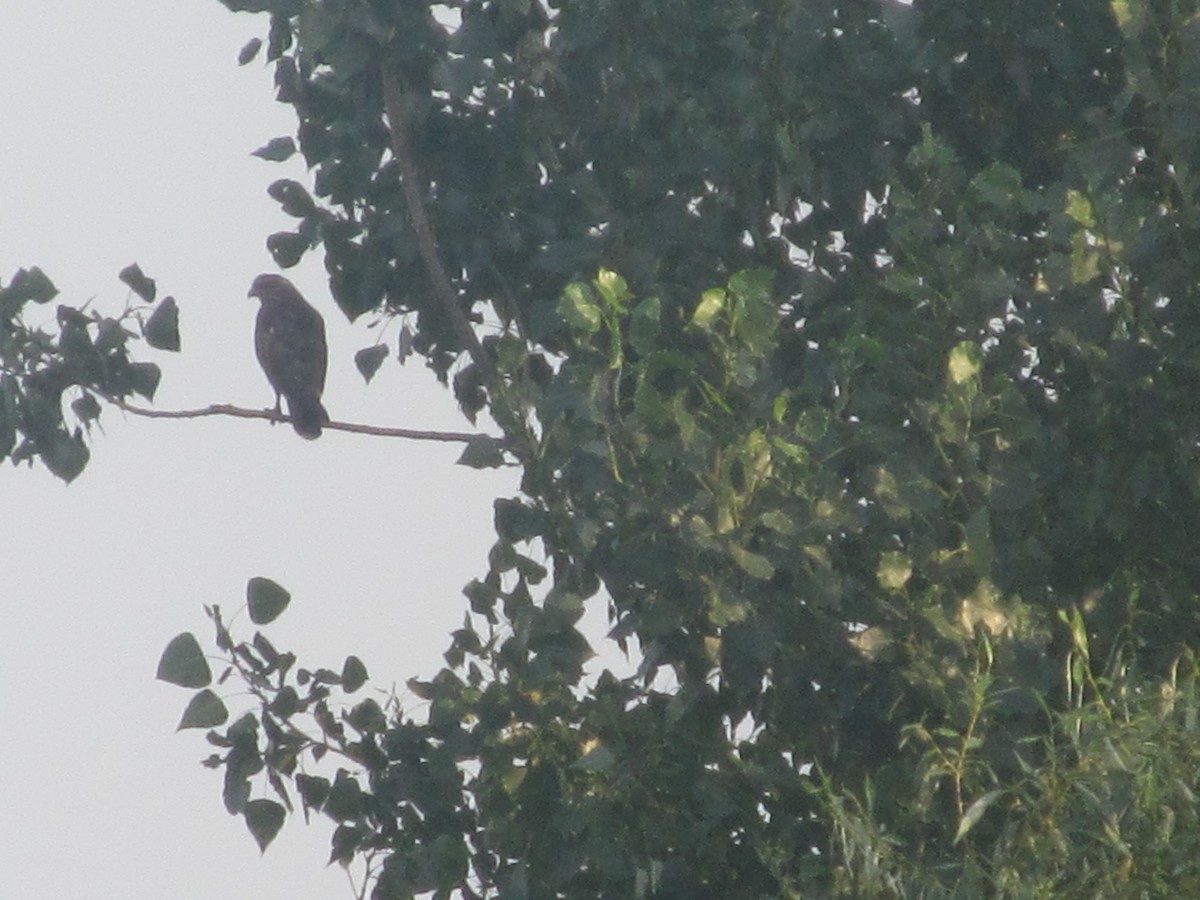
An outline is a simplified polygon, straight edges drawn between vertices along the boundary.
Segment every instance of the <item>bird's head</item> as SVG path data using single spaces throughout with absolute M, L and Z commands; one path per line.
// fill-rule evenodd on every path
M 297 293 L 295 288 L 289 280 L 277 274 L 271 273 L 266 273 L 256 276 L 246 296 L 266 300 L 290 296 Z

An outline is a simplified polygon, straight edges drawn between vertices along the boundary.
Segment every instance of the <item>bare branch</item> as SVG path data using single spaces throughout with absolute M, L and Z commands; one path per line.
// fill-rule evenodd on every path
M 217 415 L 266 420 L 284 423 L 291 422 L 290 416 L 269 409 L 250 409 L 227 404 L 213 404 L 202 408 L 186 410 L 161 410 L 139 407 L 114 397 L 104 397 L 109 403 L 131 414 L 149 418 L 194 418 Z M 324 428 L 371 435 L 429 441 L 465 443 L 487 435 L 458 432 L 446 432 L 366 425 L 355 423 L 335 421 L 323 424 Z

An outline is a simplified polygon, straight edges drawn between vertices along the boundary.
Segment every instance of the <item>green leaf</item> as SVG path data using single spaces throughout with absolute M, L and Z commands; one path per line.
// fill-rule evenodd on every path
M 692 316 L 692 325 L 706 331 L 711 330 L 714 322 L 720 313 L 725 309 L 728 297 L 724 289 L 716 288 L 705 291 L 701 296 L 701 300 Z
M 607 306 L 614 311 L 619 313 L 624 309 L 626 303 L 632 296 L 625 281 L 618 273 L 602 268 L 594 281 L 597 291 Z
M 906 554 L 898 551 L 889 551 L 881 554 L 876 574 L 880 586 L 889 591 L 898 592 L 903 590 L 913 574 L 912 562 Z
M 35 267 L 28 269 L 18 269 L 8 287 L 0 290 L 0 315 L 10 316 L 15 314 L 23 304 L 30 301 L 41 304 L 48 302 L 58 294 L 58 290 L 40 268 Z
M 71 407 L 72 411 L 80 421 L 87 422 L 93 421 L 99 417 L 101 413 L 101 408 L 98 402 L 92 394 L 86 392 L 72 402 Z
M 414 334 L 408 325 L 404 325 L 400 330 L 397 342 L 397 359 L 402 366 L 413 352 Z
M 270 161 L 280 162 L 288 159 L 296 153 L 296 147 L 293 138 L 289 136 L 272 138 L 267 144 L 251 152 L 251 155 Z
M 173 297 L 167 296 L 158 306 L 146 321 L 143 327 L 143 334 L 148 344 L 157 349 L 174 352 L 178 352 L 181 347 L 179 330 L 178 307 Z
M 429 862 L 435 884 L 443 896 L 449 896 L 450 892 L 465 879 L 468 873 L 469 857 L 461 836 L 444 833 L 435 838 L 429 849 Z
M 298 694 L 292 686 L 286 684 L 275 696 L 269 705 L 270 713 L 285 720 L 295 714 L 300 708 L 300 702 Z
M 361 660 L 356 656 L 351 655 L 345 660 L 341 676 L 342 687 L 346 693 L 354 693 L 365 684 L 368 679 L 367 669 Z
M 730 554 L 738 566 L 749 575 L 758 579 L 767 580 L 773 577 L 776 569 L 766 557 L 747 550 L 740 546 L 734 544 L 729 547 Z
M 600 307 L 596 302 L 591 289 L 584 283 L 571 283 L 564 291 L 558 307 L 560 316 L 575 332 L 593 333 L 599 330 L 603 321 L 603 315 Z
M 387 719 L 382 709 L 374 699 L 369 698 L 362 701 L 352 708 L 346 715 L 346 721 L 359 732 L 365 734 L 383 734 L 387 729 Z
M 640 302 L 634 309 L 630 318 L 629 331 L 630 344 L 642 355 L 649 355 L 655 348 L 657 339 L 661 330 L 661 301 L 656 297 L 650 297 Z
M 74 480 L 84 470 L 90 457 L 90 453 L 78 429 L 72 434 L 58 428 L 46 438 L 39 441 L 38 447 L 43 461 L 52 474 L 68 483 Z
M 498 536 L 509 543 L 513 543 L 530 540 L 547 532 L 549 522 L 546 512 L 517 499 L 499 498 L 493 502 L 494 516 L 494 525 Z
M 759 517 L 760 524 L 776 533 L 789 536 L 797 533 L 798 525 L 792 518 L 780 510 L 769 510 Z
M 267 237 L 267 247 L 276 263 L 282 268 L 290 268 L 296 265 L 310 246 L 310 240 L 302 234 L 290 232 L 276 232 Z
M 1072 250 L 1071 257 L 1071 276 L 1073 284 L 1088 284 L 1101 275 L 1101 255 L 1096 246 L 1089 242 L 1087 234 L 1081 231 L 1072 236 L 1071 243 Z
M 731 602 L 726 602 L 720 599 L 714 594 L 709 601 L 707 618 L 714 626 L 723 627 L 738 623 L 746 620 L 752 609 L 748 603 L 738 600 Z
M 371 381 L 390 352 L 386 344 L 380 343 L 355 352 L 354 360 L 356 367 L 367 383 Z
M 214 693 L 206 688 L 195 694 L 188 704 L 178 725 L 177 730 L 192 728 L 213 728 L 224 724 L 228 718 L 228 711 L 222 700 Z
M 505 461 L 499 440 L 486 435 L 476 435 L 471 438 L 457 461 L 457 464 L 479 469 L 488 468 L 496 468 L 504 465 Z
M 1110 0 L 1110 6 L 1113 12 L 1118 25 L 1121 29 L 1126 30 L 1134 21 L 1134 16 L 1131 10 L 1131 0 Z
M 969 559 L 975 572 L 981 576 L 989 576 L 994 556 L 994 548 L 992 539 L 990 514 L 987 507 L 982 507 L 970 516 L 966 524 L 966 539 Z
M 982 353 L 978 344 L 968 341 L 963 341 L 956 345 L 951 351 L 948 357 L 947 369 L 948 377 L 953 385 L 962 385 L 973 381 L 977 378 L 982 367 Z
M 137 264 L 133 263 L 125 267 L 119 274 L 120 280 L 130 287 L 143 301 L 149 303 L 154 301 L 156 294 L 156 285 L 153 279 L 146 276 Z
M 169 642 L 160 659 L 156 673 L 156 678 L 182 687 L 193 688 L 207 687 L 212 681 L 211 671 L 199 644 L 193 634 L 186 632 L 178 635 Z
M 336 821 L 344 822 L 356 820 L 365 811 L 365 797 L 358 781 L 343 769 L 339 769 L 325 801 L 324 812 Z
M 1069 189 L 1067 193 L 1066 212 L 1067 216 L 1083 227 L 1090 229 L 1095 227 L 1095 221 L 1092 203 L 1085 195 L 1074 189 Z
M 268 195 L 279 202 L 284 213 L 295 218 L 305 218 L 311 216 L 317 212 L 317 205 L 306 188 L 297 181 L 290 179 L 279 179 L 271 184 L 267 189 Z
M 280 102 L 292 102 L 283 99 L 284 91 L 279 79 L 280 69 L 286 63 L 291 63 L 294 76 L 294 64 L 289 57 L 283 55 L 293 46 L 294 38 L 290 14 L 273 11 L 270 18 L 267 46 L 267 61 L 277 63 L 277 79 L 276 83 L 279 88 Z M 298 5 L 304 0 L 296 0 Z M 230 0 L 221 0 L 227 4 Z
M 982 817 L 987 810 L 1005 793 L 1003 790 L 997 789 L 988 792 L 975 800 L 964 813 L 956 832 L 953 843 L 958 844 Z
M 586 751 L 573 765 L 574 768 L 589 772 L 601 774 L 608 774 L 614 771 L 619 762 L 613 752 L 603 743 L 596 741 Z
M 772 295 L 773 275 L 770 270 L 758 269 L 736 273 L 729 281 L 729 292 L 736 301 L 731 324 L 732 330 L 745 344 L 748 349 L 756 353 L 767 353 L 774 342 L 779 320 L 779 312 Z
M 343 824 L 336 828 L 331 838 L 331 853 L 327 864 L 337 863 L 343 866 L 347 866 L 351 863 L 356 852 L 362 844 L 364 837 L 364 831 L 356 826 Z
M 132 391 L 139 394 L 149 400 L 153 399 L 161 379 L 161 370 L 156 364 L 143 362 L 129 364 L 129 377 L 130 387 Z
M 240 67 L 246 65 L 250 62 L 257 56 L 262 46 L 262 40 L 256 37 L 247 42 L 240 50 L 237 57 L 237 62 Z
M 290 602 L 290 593 L 276 582 L 268 578 L 257 576 L 248 579 L 246 593 L 250 618 L 255 625 L 267 624 L 277 618 L 286 608 Z
M 887 468 L 881 467 L 876 472 L 875 493 L 877 498 L 887 514 L 894 519 L 906 519 L 914 515 L 928 515 L 939 508 L 941 501 L 941 494 L 936 484 L 921 472 L 903 471 L 894 472 Z
M 286 809 L 274 800 L 258 799 L 247 802 L 243 810 L 243 815 L 247 825 L 262 853 L 280 832 L 286 818 Z
M 329 794 L 330 788 L 330 783 L 328 779 L 318 776 L 311 776 L 304 773 L 298 773 L 295 779 L 295 783 L 304 804 L 308 809 L 320 810 Z
M 984 202 L 1002 209 L 1019 201 L 1024 192 L 1020 172 L 1009 165 L 1002 163 L 993 163 L 972 178 L 971 187 Z

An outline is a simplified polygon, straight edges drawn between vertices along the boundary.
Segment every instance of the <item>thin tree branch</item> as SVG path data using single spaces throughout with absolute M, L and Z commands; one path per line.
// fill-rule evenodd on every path
M 201 408 L 186 410 L 164 410 L 150 409 L 130 404 L 118 398 L 105 396 L 106 400 L 124 411 L 138 416 L 150 418 L 194 418 L 219 415 L 255 419 L 264 419 L 272 422 L 291 423 L 291 417 L 271 409 L 250 409 L 227 404 L 214 404 Z M 446 432 L 366 425 L 355 423 L 334 421 L 321 424 L 323 428 L 379 436 L 404 438 L 414 440 L 466 443 L 488 435 L 457 432 Z

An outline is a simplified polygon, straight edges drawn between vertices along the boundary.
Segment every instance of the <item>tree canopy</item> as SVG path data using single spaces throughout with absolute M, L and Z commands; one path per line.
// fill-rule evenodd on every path
M 195 636 L 185 632 L 164 652 L 159 676 L 196 690 L 180 725 L 207 729 L 226 804 L 265 848 L 295 807 L 333 819 L 333 861 L 367 860 L 371 897 L 637 898 L 1186 896 L 1200 887 L 1197 714 L 1200 461 L 1200 6 L 1194 2 L 791 0 L 455 0 L 440 4 L 378 0 L 222 0 L 231 10 L 270 13 L 269 31 L 242 51 L 243 64 L 264 53 L 298 129 L 257 151 L 273 160 L 303 154 L 312 184 L 280 179 L 268 188 L 297 226 L 267 239 L 281 268 L 319 249 L 336 303 L 350 319 L 377 310 L 404 319 L 399 358 L 415 351 L 448 383 L 469 419 L 485 411 L 502 434 L 468 443 L 464 464 L 520 466 L 521 494 L 495 501 L 496 542 L 436 678 L 409 682 L 424 711 L 383 696 L 352 699 L 368 681 L 363 661 L 303 666 L 259 631 L 242 638 L 210 607 L 218 647 L 255 702 L 231 718 Z M 53 299 L 50 279 L 33 268 L 0 289 L 0 451 L 74 478 L 88 458 L 80 430 L 106 401 L 153 392 L 157 370 L 128 356 L 134 334 L 118 321 L 60 306 L 57 335 L 23 327 L 22 306 Z M 593 649 L 577 626 L 587 603 L 607 605 L 611 639 L 633 656 L 636 672 L 584 674 Z M 257 577 L 246 588 L 252 622 L 263 630 L 291 601 L 284 587 Z M 143 328 L 151 346 L 178 347 L 173 304 L 162 303 Z M 155 299 L 139 269 L 123 274 L 143 300 Z

